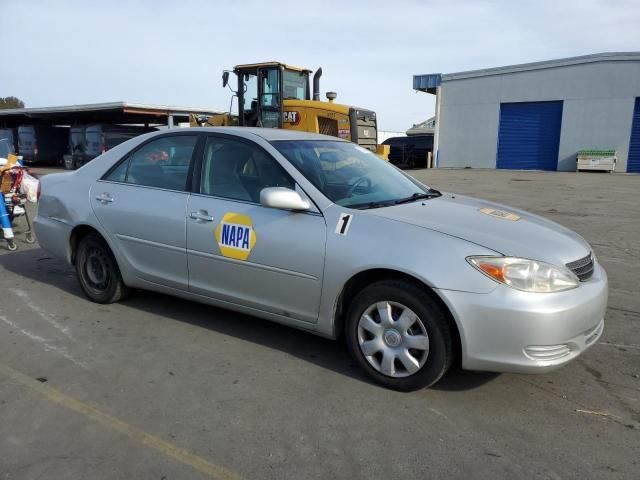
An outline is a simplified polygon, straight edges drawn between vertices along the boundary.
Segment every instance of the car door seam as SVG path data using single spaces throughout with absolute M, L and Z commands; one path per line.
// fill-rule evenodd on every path
M 184 252 L 185 248 L 168 244 L 166 244 L 149 240 L 137 238 L 122 234 L 115 234 L 118 239 L 123 240 L 131 241 L 131 242 L 163 248 L 179 252 Z

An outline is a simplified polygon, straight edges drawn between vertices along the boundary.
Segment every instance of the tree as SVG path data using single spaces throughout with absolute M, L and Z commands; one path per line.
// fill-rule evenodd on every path
M 6 97 L 0 97 L 0 109 L 11 109 L 24 108 L 24 102 L 18 98 L 13 96 Z

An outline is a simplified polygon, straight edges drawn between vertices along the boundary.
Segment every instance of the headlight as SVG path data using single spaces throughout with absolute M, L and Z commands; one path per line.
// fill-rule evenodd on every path
M 470 264 L 489 277 L 512 288 L 528 292 L 540 293 L 551 292 L 557 292 L 572 289 L 579 286 L 579 280 L 571 271 L 566 268 L 553 266 L 544 262 L 512 257 L 496 257 L 478 256 L 466 258 Z

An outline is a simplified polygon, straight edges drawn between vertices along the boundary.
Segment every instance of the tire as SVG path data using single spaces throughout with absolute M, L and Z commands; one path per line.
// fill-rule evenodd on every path
M 91 301 L 102 304 L 114 303 L 123 299 L 128 295 L 129 291 L 122 279 L 116 260 L 106 242 L 98 234 L 89 234 L 80 240 L 77 250 L 75 265 L 78 279 L 83 292 Z
M 424 290 L 409 282 L 400 280 L 383 280 L 367 286 L 356 295 L 349 306 L 345 323 L 345 338 L 349 352 L 353 358 L 369 377 L 384 387 L 401 391 L 412 391 L 428 387 L 434 384 L 446 373 L 454 359 L 452 334 L 444 313 L 441 308 Z M 362 349 L 367 349 L 371 354 L 367 356 Z M 383 314 L 387 319 L 391 317 L 391 322 L 383 320 Z M 366 313 L 370 319 L 364 319 Z M 381 314 L 379 305 L 383 306 Z

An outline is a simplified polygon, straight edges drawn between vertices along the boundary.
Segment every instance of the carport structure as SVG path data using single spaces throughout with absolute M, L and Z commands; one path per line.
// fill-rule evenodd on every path
M 190 114 L 208 116 L 219 113 L 210 109 L 162 105 L 156 105 L 122 102 L 103 103 L 49 107 L 0 110 L 0 128 L 14 128 L 28 124 L 51 125 L 70 125 L 97 123 L 118 124 L 130 124 L 150 126 L 166 125 L 169 129 L 183 122 L 188 122 Z

